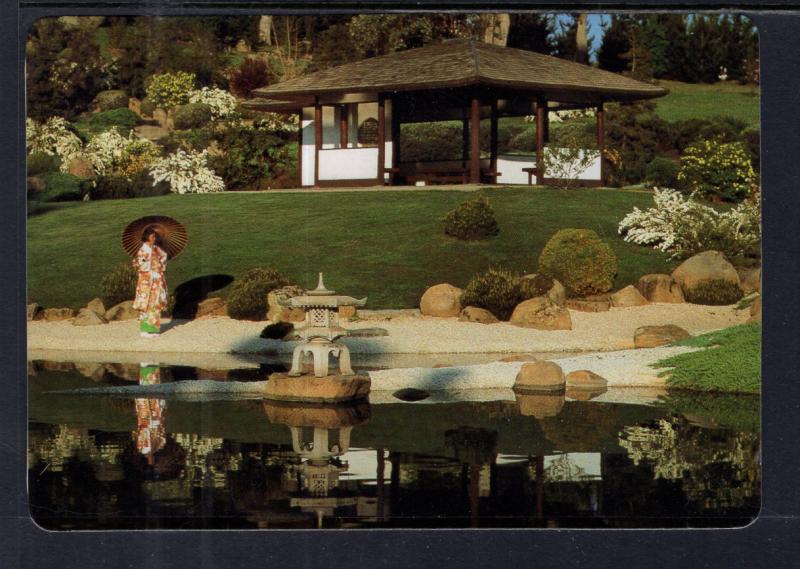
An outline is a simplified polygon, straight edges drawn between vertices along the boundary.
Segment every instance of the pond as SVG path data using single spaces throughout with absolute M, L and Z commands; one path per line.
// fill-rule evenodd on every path
M 760 504 L 759 398 L 672 393 L 657 404 L 565 399 L 564 395 L 484 396 L 482 401 L 433 402 L 436 397 L 410 402 L 391 397 L 345 406 L 279 404 L 257 399 L 197 400 L 76 395 L 64 390 L 105 385 L 134 385 L 158 373 L 161 382 L 213 377 L 219 381 L 256 381 L 283 367 L 281 361 L 248 369 L 214 370 L 177 366 L 152 366 L 29 361 L 29 414 L 28 469 L 31 514 L 38 525 L 51 530 L 114 529 L 422 528 L 496 527 L 575 528 L 742 527 L 757 516 Z

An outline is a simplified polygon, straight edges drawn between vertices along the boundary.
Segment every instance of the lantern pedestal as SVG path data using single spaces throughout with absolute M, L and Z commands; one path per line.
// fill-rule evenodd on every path
M 317 338 L 309 342 L 302 343 L 296 346 L 293 353 L 292 367 L 288 374 L 291 377 L 298 377 L 303 375 L 303 365 L 304 355 L 309 354 L 313 356 L 314 373 L 315 377 L 321 378 L 329 375 L 329 358 L 331 354 L 338 358 L 339 374 L 344 375 L 353 375 L 354 373 L 351 367 L 349 349 L 344 344 Z

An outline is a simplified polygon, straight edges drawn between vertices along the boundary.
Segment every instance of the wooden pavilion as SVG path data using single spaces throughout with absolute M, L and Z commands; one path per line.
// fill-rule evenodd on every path
M 665 96 L 666 89 L 593 67 L 533 52 L 491 45 L 469 39 L 456 39 L 331 68 L 254 90 L 255 98 L 244 105 L 253 110 L 299 114 L 300 123 L 299 166 L 301 187 L 335 187 L 414 183 L 531 183 L 534 176 L 538 185 L 551 182 L 543 168 L 549 125 L 549 109 L 596 109 L 597 149 L 586 151 L 594 153 L 593 165 L 580 175 L 586 183 L 601 183 L 605 101 L 629 101 Z M 463 125 L 462 160 L 403 161 L 399 144 L 401 123 L 461 120 Z M 498 153 L 498 118 L 535 115 L 536 149 L 531 156 L 506 156 Z M 490 151 L 481 157 L 479 123 L 483 119 L 490 119 Z

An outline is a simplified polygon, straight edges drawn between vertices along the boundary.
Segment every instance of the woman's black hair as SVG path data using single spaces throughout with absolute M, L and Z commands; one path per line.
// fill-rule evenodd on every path
M 162 246 L 162 241 L 160 233 L 156 230 L 155 226 L 148 226 L 144 231 L 141 238 L 142 242 L 145 242 L 151 234 L 156 234 L 156 239 L 155 244 L 160 247 Z

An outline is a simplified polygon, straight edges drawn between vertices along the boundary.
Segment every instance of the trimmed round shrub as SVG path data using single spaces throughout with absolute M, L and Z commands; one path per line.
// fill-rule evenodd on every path
M 607 292 L 612 288 L 617 269 L 617 258 L 610 246 L 602 241 L 595 231 L 587 229 L 564 229 L 559 231 L 547 242 L 540 255 L 538 263 L 538 272 L 560 281 L 566 289 L 567 295 L 573 297 Z
M 171 192 L 169 183 L 161 182 L 154 185 L 152 176 L 146 170 L 142 170 L 129 179 L 123 176 L 100 176 L 92 180 L 87 180 L 82 183 L 83 194 L 88 194 L 90 200 L 121 199 L 167 195 Z
M 676 187 L 677 177 L 679 166 L 674 161 L 662 156 L 658 156 L 651 161 L 647 167 L 645 180 L 646 184 L 652 187 L 663 188 L 672 188 Z
M 499 230 L 493 209 L 490 204 L 488 198 L 477 197 L 460 205 L 450 212 L 443 218 L 445 234 L 464 240 L 477 240 L 484 239 L 497 234 Z
M 531 297 L 526 295 L 521 285 L 519 274 L 503 268 L 491 267 L 486 271 L 473 276 L 465 287 L 461 297 L 461 306 L 474 306 L 488 310 L 499 319 L 508 320 L 516 306 L 521 302 Z
M 129 98 L 126 92 L 122 90 L 108 90 L 97 93 L 92 105 L 100 111 L 106 111 L 121 108 L 128 108 Z
M 722 143 L 718 140 L 704 140 L 695 143 L 688 147 L 681 158 L 681 164 L 677 179 L 682 189 L 707 199 L 719 199 L 725 201 L 740 201 L 750 195 L 757 180 L 749 156 L 749 152 L 743 142 Z
M 684 292 L 685 300 L 690 303 L 694 304 L 709 305 L 729 305 L 738 302 L 743 296 L 743 292 L 739 286 L 732 282 L 720 279 L 703 281 Z
M 100 295 L 104 305 L 109 308 L 124 301 L 133 300 L 135 296 L 136 287 L 138 276 L 138 271 L 134 268 L 130 262 L 123 262 L 118 265 L 101 279 L 100 286 Z
M 148 116 L 152 116 L 157 106 L 150 100 L 145 98 L 141 101 L 140 108 L 140 112 L 144 115 Z
M 255 268 L 249 270 L 233 283 L 227 301 L 228 314 L 232 319 L 264 321 L 268 310 L 267 297 L 270 291 L 289 285 L 289 281 L 274 268 Z
M 188 103 L 190 104 L 180 105 L 174 109 L 173 119 L 174 127 L 180 130 L 185 130 L 203 127 L 211 121 L 212 117 L 212 111 L 210 106 L 202 103 Z
M 146 81 L 146 98 L 156 106 L 168 110 L 180 105 L 187 103 L 191 92 L 195 89 L 196 79 L 196 74 L 179 71 L 174 73 L 167 73 L 152 75 Z
M 51 155 L 40 152 L 35 152 L 27 155 L 26 164 L 26 176 L 35 176 L 48 173 L 58 172 L 61 164 L 61 158 L 57 155 Z

